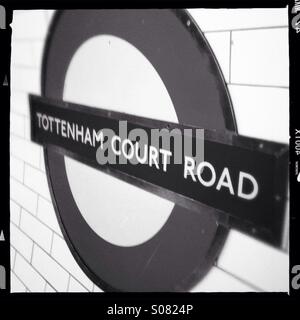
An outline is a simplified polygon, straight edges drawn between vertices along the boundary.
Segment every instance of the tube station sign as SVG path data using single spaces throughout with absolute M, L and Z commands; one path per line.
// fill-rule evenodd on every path
M 204 35 L 190 13 L 183 9 L 136 9 L 106 10 L 58 10 L 53 18 L 45 44 L 41 76 L 41 96 L 30 95 L 31 139 L 44 148 L 45 169 L 52 200 L 58 222 L 69 249 L 81 268 L 93 282 L 105 291 L 140 292 L 189 292 L 211 269 L 223 248 L 231 227 L 284 250 L 288 171 L 288 145 L 244 137 L 238 134 L 238 125 L 228 89 L 217 60 Z
M 244 137 L 228 131 L 217 131 L 161 121 L 100 109 L 40 97 L 31 95 L 30 100 L 31 122 L 31 137 L 33 141 L 95 168 L 106 172 L 193 210 L 205 206 L 212 207 L 217 210 L 223 223 L 256 236 L 276 246 L 281 246 L 284 221 L 287 180 L 288 147 L 282 144 Z

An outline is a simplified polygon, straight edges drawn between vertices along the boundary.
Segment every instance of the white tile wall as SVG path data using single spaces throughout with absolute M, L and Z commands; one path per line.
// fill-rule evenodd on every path
M 35 94 L 39 94 L 40 92 L 40 73 L 38 69 L 34 69 L 25 67 L 19 67 L 17 75 L 16 76 L 13 72 L 11 75 L 11 86 L 12 88 L 16 88 L 21 91 L 25 92 L 29 92 Z
M 13 41 L 22 40 L 41 40 L 46 36 L 47 30 L 46 16 L 44 10 L 37 10 L 25 11 L 19 10 L 16 12 L 14 14 L 12 25 L 12 29 L 17 31 L 13 33 Z
M 260 29 L 248 31 L 236 31 L 232 32 L 231 82 L 236 83 L 259 85 L 282 86 L 288 86 L 289 82 L 288 35 L 288 28 L 276 28 L 274 29 Z
M 33 268 L 21 255 L 17 254 L 15 263 L 14 268 L 14 273 L 19 277 L 17 278 L 22 279 L 22 281 L 30 291 L 37 292 L 43 292 L 45 287 L 46 282 L 45 282 L 44 278 L 37 273 Z
M 12 271 L 11 274 L 11 288 L 13 288 L 13 292 L 17 293 L 18 292 L 26 292 L 26 288 L 25 286 L 17 277 Z
M 88 290 L 84 287 L 77 281 L 72 277 L 70 277 L 69 288 L 68 287 L 68 292 L 88 292 Z
M 57 261 L 71 274 L 86 288 L 91 291 L 93 288 L 93 284 L 87 277 L 80 268 L 70 252 L 64 240 L 60 237 L 55 234 L 53 240 L 53 242 L 51 254 L 53 258 Z
M 34 248 L 32 260 L 32 265 L 53 287 L 55 289 L 60 292 L 64 292 L 68 290 L 69 277 L 69 273 L 65 270 L 54 260 L 44 251 L 36 245 L 34 245 Z
M 40 167 L 41 171 L 45 172 L 45 164 L 44 157 L 44 153 L 43 149 L 41 149 L 40 156 Z
M 39 168 L 40 164 L 40 149 L 41 147 L 26 140 L 21 138 L 14 135 L 11 135 L 10 142 L 10 151 L 12 155 L 20 159 L 21 159 L 27 163 L 38 168 Z
M 30 118 L 28 116 L 24 116 L 25 125 L 24 126 L 24 137 L 26 140 L 30 140 L 31 138 L 30 123 Z
M 193 292 L 207 292 L 216 291 L 223 292 L 233 291 L 238 292 L 251 292 L 257 290 L 242 281 L 223 271 L 216 267 L 213 267 L 202 281 L 191 290 Z
M 220 66 L 226 82 L 230 82 L 230 52 L 231 48 L 230 47 L 230 43 L 231 33 L 229 32 L 218 32 L 214 33 L 206 33 L 205 36 L 209 43 L 215 55 Z
M 235 231 L 231 231 L 230 233 L 224 249 L 219 257 L 217 265 L 223 269 L 252 284 L 266 291 L 288 291 L 289 285 L 289 275 L 288 271 L 289 265 L 289 260 L 288 255 L 261 242 L 251 237 L 247 236 Z M 242 257 L 238 259 L 235 257 Z
M 288 13 L 287 9 L 280 9 L 277 8 L 273 9 L 221 9 L 190 9 L 188 10 L 202 30 L 203 31 L 218 31 L 242 29 L 265 28 L 280 26 L 288 26 Z
M 46 10 L 44 11 L 46 20 L 46 24 L 49 25 L 53 16 L 55 12 L 54 10 Z
M 11 91 L 11 109 L 14 114 L 19 114 L 29 116 L 29 108 L 28 93 L 20 91 L 17 90 L 17 89 Z M 14 68 L 14 66 L 11 67 Z M 17 67 L 16 70 L 18 70 Z
M 62 236 L 62 235 L 53 206 L 51 202 L 39 196 L 38 201 L 37 217 L 52 230 Z
M 24 172 L 24 163 L 23 161 L 19 159 L 14 157 L 15 156 L 11 156 L 10 159 L 10 175 L 14 178 L 20 182 L 23 182 Z
M 10 183 L 10 195 L 13 200 L 27 210 L 32 213 L 35 214 L 37 206 L 37 194 L 19 182 L 11 178 Z
M 11 164 L 11 259 L 12 263 L 11 284 L 12 292 L 37 291 L 51 292 L 60 291 L 87 291 L 102 292 L 99 288 L 91 282 L 78 266 L 62 237 L 47 186 L 42 148 L 30 142 L 28 93 L 39 93 L 42 51 L 48 27 L 53 11 L 39 11 L 15 11 L 12 27 L 13 31 L 11 73 L 11 136 L 10 140 Z M 192 9 L 190 11 L 204 33 L 219 63 L 231 94 L 240 134 L 281 142 L 288 142 L 288 111 L 289 107 L 288 72 L 287 9 L 265 9 L 235 10 Z M 288 278 L 288 255 L 235 231 L 231 231 L 228 240 L 216 265 L 192 291 L 234 291 L 287 290 Z
M 50 292 L 48 293 L 56 292 L 56 290 L 47 283 L 46 284 L 44 293 L 45 292 Z
M 50 195 L 48 186 L 47 179 L 44 173 L 38 169 L 34 168 L 31 166 L 27 164 L 25 164 L 24 171 L 24 184 L 34 191 L 47 199 L 47 200 L 51 200 L 51 196 Z
M 50 253 L 52 242 L 53 232 L 47 227 L 37 219 L 34 216 L 23 209 L 22 208 L 21 214 L 20 229 L 26 234 L 37 244 L 42 248 L 49 253 Z
M 16 250 L 12 247 L 11 246 L 10 253 L 10 258 L 11 268 L 13 269 L 15 264 Z
M 10 233 L 11 231 L 10 237 L 10 241 L 13 248 L 25 258 L 28 260 L 26 261 L 31 261 L 33 246 L 33 241 L 26 235 L 16 226 L 12 223 L 11 222 L 10 229 Z
M 238 127 L 238 132 L 243 135 L 284 143 L 289 143 L 289 90 L 282 88 L 266 87 L 229 85 L 228 87 L 234 106 L 240 106 L 234 109 Z
M 13 223 L 18 226 L 20 222 L 21 208 L 19 205 L 14 202 L 15 201 L 10 200 L 10 218 Z
M 11 112 L 10 119 L 10 132 L 18 136 L 23 138 L 25 134 L 25 125 L 24 116 L 18 114 L 12 113 Z
M 11 60 L 14 61 L 14 64 L 20 66 L 31 67 L 34 63 L 33 49 L 31 44 L 27 42 L 20 42 L 16 41 L 15 44 L 12 49 L 11 54 Z

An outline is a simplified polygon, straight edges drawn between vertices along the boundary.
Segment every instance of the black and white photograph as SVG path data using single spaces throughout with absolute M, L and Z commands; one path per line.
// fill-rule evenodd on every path
M 111 8 L 75 7 L 13 7 L 9 16 L 1 4 L 1 37 L 6 41 L 7 51 L 1 59 L 1 100 L 3 94 L 3 108 L 8 110 L 8 173 L 7 211 L 0 223 L 0 293 L 11 295 L 38 293 L 45 298 L 65 294 L 84 293 L 86 298 L 94 292 L 100 300 L 108 293 L 141 293 L 188 294 L 192 297 L 203 294 L 276 294 L 288 299 L 300 288 L 300 264 L 292 253 L 297 251 L 297 192 L 300 170 L 300 127 L 292 109 L 297 101 L 299 81 L 293 78 L 298 62 L 293 59 L 298 50 L 290 44 L 300 42 L 300 3 L 296 0 L 281 5 L 251 6 L 231 7 L 217 3 L 213 6 L 201 6 L 201 1 L 194 6 L 138 7 Z M 111 303 L 104 314 L 112 319 L 124 316 L 137 317 L 180 314 L 187 319 L 198 306 L 194 297 L 192 302 L 144 309 L 137 304 L 126 307 Z

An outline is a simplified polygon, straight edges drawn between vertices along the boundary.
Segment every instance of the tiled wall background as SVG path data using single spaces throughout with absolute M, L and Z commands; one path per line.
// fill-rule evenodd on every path
M 100 291 L 79 268 L 62 237 L 51 201 L 45 174 L 43 155 L 41 147 L 30 142 L 29 121 L 28 92 L 40 94 L 41 57 L 48 25 L 54 11 L 15 11 L 12 25 L 11 104 L 10 166 L 11 216 L 11 292 Z M 241 134 L 287 143 L 289 138 L 289 87 L 288 32 L 287 9 L 214 10 L 192 9 L 190 11 L 204 33 L 219 62 L 232 97 L 239 130 Z M 216 264 L 203 281 L 196 286 L 192 291 L 288 291 L 288 254 L 284 251 L 278 250 L 236 231 L 231 231 L 223 251 Z

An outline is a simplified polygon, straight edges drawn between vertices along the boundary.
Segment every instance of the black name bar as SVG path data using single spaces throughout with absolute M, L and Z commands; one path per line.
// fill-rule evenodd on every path
M 139 117 L 131 115 L 30 95 L 31 126 L 31 139 L 35 142 L 119 178 L 193 210 L 198 210 L 200 215 L 203 208 L 212 207 L 219 218 L 220 223 L 246 232 L 275 246 L 280 247 L 283 241 L 285 222 L 285 213 L 288 173 L 288 145 L 244 137 L 228 131 L 202 130 L 201 139 L 196 133 L 200 128 Z M 130 130 L 141 129 L 150 137 L 153 129 L 175 131 L 185 139 L 188 133 L 194 152 L 201 143 L 203 156 L 200 162 L 193 159 L 192 154 L 187 155 L 182 148 L 182 163 L 174 163 L 174 155 L 175 137 L 168 150 L 148 144 L 142 162 L 141 151 L 146 149 L 135 149 L 138 145 L 137 140 L 131 141 L 128 134 L 124 140 L 120 134 L 120 121 L 126 122 L 126 135 Z M 116 163 L 104 163 L 99 160 L 99 156 L 105 157 L 105 151 L 108 146 L 113 150 Z M 117 134 L 104 138 L 104 129 L 112 130 Z M 136 163 L 129 162 L 135 154 L 140 161 Z M 127 163 L 122 163 L 121 158 L 127 160 Z

